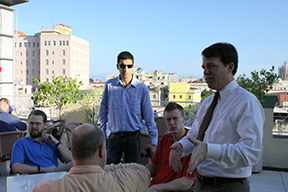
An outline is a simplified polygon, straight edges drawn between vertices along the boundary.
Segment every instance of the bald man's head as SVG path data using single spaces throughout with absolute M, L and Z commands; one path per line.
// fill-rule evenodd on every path
M 71 150 L 73 157 L 74 160 L 83 160 L 88 159 L 94 156 L 95 154 L 99 149 L 101 147 L 105 144 L 105 137 L 103 133 L 100 129 L 93 125 L 89 124 L 84 124 L 79 126 L 73 131 L 71 141 Z

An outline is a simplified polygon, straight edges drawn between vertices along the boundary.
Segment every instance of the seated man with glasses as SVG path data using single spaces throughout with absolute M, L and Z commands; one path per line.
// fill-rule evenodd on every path
M 29 136 L 20 139 L 16 141 L 13 147 L 11 161 L 11 168 L 13 173 L 36 173 L 47 172 L 52 170 L 58 167 L 58 158 L 65 162 L 69 162 L 72 161 L 72 156 L 70 151 L 61 144 L 61 142 L 56 139 L 50 134 L 45 134 L 44 130 L 47 125 L 47 116 L 43 111 L 39 110 L 35 110 L 30 113 L 28 117 L 29 129 Z

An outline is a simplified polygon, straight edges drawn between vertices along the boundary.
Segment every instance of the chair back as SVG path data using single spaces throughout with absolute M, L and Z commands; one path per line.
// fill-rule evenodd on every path
M 161 138 L 168 130 L 168 129 L 165 122 L 165 118 L 162 116 L 158 117 L 155 118 L 156 126 L 158 130 L 158 136 L 159 142 Z
M 19 139 L 25 136 L 26 134 L 26 132 L 24 131 L 12 131 L 10 132 L 4 132 L 0 133 L 0 164 L 5 161 L 11 159 L 12 149 L 15 142 Z
M 80 125 L 82 125 L 82 123 L 78 122 L 67 122 L 66 124 L 65 122 L 66 134 L 67 132 L 67 137 L 69 145 L 69 149 L 70 147 L 70 141 L 73 130 L 75 129 Z

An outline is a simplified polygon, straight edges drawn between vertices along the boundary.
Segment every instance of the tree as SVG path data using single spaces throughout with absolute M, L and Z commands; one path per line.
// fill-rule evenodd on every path
M 208 90 L 204 89 L 201 93 L 201 101 L 202 101 L 207 97 L 213 94 L 215 92 L 211 90 Z
M 82 111 L 85 115 L 85 119 L 84 121 L 91 124 L 97 124 L 98 120 L 98 116 L 101 102 L 101 100 L 103 93 L 103 88 L 97 88 L 99 89 L 92 88 L 91 87 L 85 95 L 83 95 L 83 96 L 81 104 L 82 105 L 81 108 Z
M 77 103 L 77 96 L 79 96 L 79 89 L 81 85 L 83 85 L 82 81 L 77 82 L 76 78 L 74 79 L 70 77 L 64 76 L 59 76 L 55 77 L 55 75 L 53 75 L 52 80 L 52 82 L 41 82 L 37 79 L 36 78 L 32 78 L 33 81 L 37 82 L 37 83 L 39 87 L 39 91 L 34 92 L 31 98 L 33 100 L 39 104 L 39 105 L 43 105 L 46 106 L 51 105 L 55 107 L 59 110 L 59 117 L 61 120 L 61 111 L 63 107 L 64 106 L 71 103 Z
M 251 72 L 251 79 L 247 77 L 246 76 L 245 74 L 239 75 L 236 80 L 239 86 L 240 86 L 254 94 L 258 99 L 260 102 L 264 102 L 264 100 L 263 98 L 266 93 L 273 88 L 273 86 L 274 82 L 278 79 L 278 75 L 274 72 L 274 66 L 272 66 L 272 68 L 267 71 L 266 69 L 263 69 L 259 71 L 260 72 L 254 70 L 254 71 Z

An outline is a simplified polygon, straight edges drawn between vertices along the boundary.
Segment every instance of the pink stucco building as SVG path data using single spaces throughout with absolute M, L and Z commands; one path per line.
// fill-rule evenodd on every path
M 58 76 L 66 76 L 76 78 L 84 83 L 81 89 L 89 88 L 89 41 L 80 38 L 72 35 L 72 28 L 69 26 L 61 24 L 56 24 L 53 29 L 41 29 L 39 33 L 37 33 L 33 36 L 28 36 L 19 31 L 15 31 L 14 43 L 15 41 L 14 56 L 15 61 L 14 70 L 14 79 L 17 85 L 31 85 L 33 92 L 37 87 L 37 83 L 32 81 L 33 76 L 42 82 L 47 81 L 51 81 L 53 75 Z

